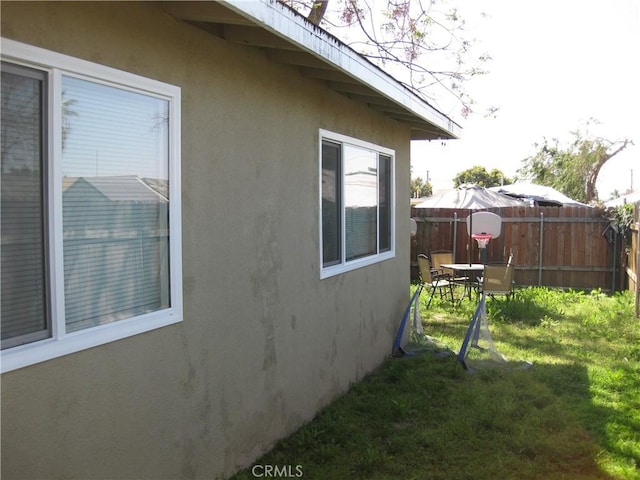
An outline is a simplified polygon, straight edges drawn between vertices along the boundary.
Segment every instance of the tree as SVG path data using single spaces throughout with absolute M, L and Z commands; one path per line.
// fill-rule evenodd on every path
M 64 150 L 68 136 L 72 127 L 72 123 L 71 118 L 79 114 L 71 108 L 75 105 L 76 101 L 75 99 L 66 98 L 66 93 L 64 90 L 62 93 L 63 100 L 62 101 L 62 134 L 61 138 L 63 151 Z
M 473 183 L 486 188 L 512 183 L 511 179 L 505 176 L 502 171 L 495 168 L 488 172 L 484 166 L 474 166 L 464 171 L 460 172 L 454 177 L 453 181 L 456 188 L 465 183 Z
M 431 196 L 433 191 L 432 185 L 428 181 L 424 181 L 419 177 L 411 180 L 411 198 L 417 198 Z
M 578 130 L 571 133 L 574 139 L 565 147 L 561 146 L 559 140 L 555 138 L 551 140 L 544 138 L 542 144 L 534 144 L 538 151 L 533 155 L 523 160 L 523 165 L 517 172 L 519 178 L 529 180 L 542 185 L 550 186 L 562 192 L 568 196 L 584 203 L 588 203 L 598 200 L 598 194 L 596 188 L 597 177 L 603 165 L 633 142 L 626 138 L 614 141 L 599 137 L 591 137 L 588 132 L 584 133 Z M 587 126 L 596 120 L 587 121 Z
M 621 197 L 622 195 L 618 189 L 614 189 L 611 193 L 610 195 L 610 199 L 616 199 Z
M 447 6 L 447 0 L 388 0 L 384 2 L 369 2 L 365 0 L 338 0 L 336 10 L 329 9 L 330 0 L 279 0 L 307 17 L 309 21 L 335 34 L 365 57 L 387 70 L 408 87 L 428 101 L 437 100 L 442 101 L 441 93 L 456 100 L 461 107 L 461 115 L 465 117 L 472 112 L 476 102 L 467 93 L 464 86 L 473 77 L 487 73 L 482 67 L 492 58 L 486 53 L 475 55 L 474 50 L 475 40 L 466 37 L 466 22 L 455 8 Z M 496 108 L 489 108 L 488 113 L 495 113 Z

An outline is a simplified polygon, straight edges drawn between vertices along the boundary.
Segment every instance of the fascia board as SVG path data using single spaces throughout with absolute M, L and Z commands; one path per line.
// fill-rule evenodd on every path
M 224 0 L 220 2 L 235 12 L 263 28 L 283 38 L 369 87 L 413 114 L 443 130 L 443 138 L 459 138 L 460 126 L 448 117 L 431 106 L 391 76 L 321 28 L 314 25 L 285 6 L 273 0 Z

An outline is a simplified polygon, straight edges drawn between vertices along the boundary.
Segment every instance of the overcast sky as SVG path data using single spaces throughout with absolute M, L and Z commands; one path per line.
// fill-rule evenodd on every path
M 458 0 L 460 14 L 477 25 L 471 32 L 481 43 L 481 50 L 489 53 L 493 59 L 488 68 L 491 72 L 468 85 L 469 92 L 481 105 L 493 105 L 500 108 L 496 118 L 484 118 L 481 114 L 462 120 L 455 110 L 446 112 L 463 126 L 461 139 L 444 142 L 414 142 L 412 149 L 413 176 L 427 178 L 427 171 L 435 190 L 453 187 L 452 178 L 459 172 L 476 165 L 500 169 L 508 176 L 514 175 L 522 160 L 535 152 L 534 144 L 546 138 L 558 138 L 565 144 L 571 137 L 570 132 L 579 129 L 583 131 L 588 118 L 596 118 L 600 123 L 589 130 L 612 141 L 627 137 L 636 142 L 610 161 L 601 171 L 598 182 L 600 199 L 607 199 L 614 189 L 623 192 L 631 186 L 631 170 L 634 169 L 633 187 L 640 188 L 640 0 L 538 0 L 534 2 L 516 2 L 505 0 Z M 490 16 L 475 23 L 479 7 Z

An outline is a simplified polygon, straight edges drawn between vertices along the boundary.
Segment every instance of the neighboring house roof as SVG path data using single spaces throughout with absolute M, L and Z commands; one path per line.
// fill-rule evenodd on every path
M 327 83 L 328 87 L 368 106 L 410 127 L 413 140 L 458 138 L 461 127 L 391 76 L 351 48 L 289 7 L 273 0 L 244 1 L 240 0 L 225 0 L 227 1 L 163 2 L 164 9 L 177 19 L 182 20 L 228 41 L 265 49 L 272 61 L 297 66 L 303 75 Z
M 496 192 L 522 199 L 539 206 L 578 206 L 589 207 L 589 205 L 574 200 L 555 189 L 551 187 L 525 182 L 518 182 L 513 184 L 505 185 L 498 187 L 491 187 L 490 190 Z
M 131 175 L 126 176 L 75 177 L 65 177 L 63 183 L 63 190 L 65 194 L 72 189 L 82 186 L 87 186 L 92 188 L 110 201 L 152 203 L 167 203 L 168 199 L 162 191 L 167 189 L 166 181 L 164 182 L 165 186 L 162 186 L 163 180 L 150 180 Z
M 441 195 L 430 197 L 424 201 L 415 205 L 415 208 L 442 208 L 473 209 L 477 210 L 482 209 L 496 207 L 527 206 L 527 204 L 521 201 L 502 194 L 491 191 L 483 187 L 473 184 L 464 184 Z
M 640 191 L 637 191 L 609 200 L 604 203 L 606 207 L 617 207 L 626 204 L 634 204 L 640 202 Z

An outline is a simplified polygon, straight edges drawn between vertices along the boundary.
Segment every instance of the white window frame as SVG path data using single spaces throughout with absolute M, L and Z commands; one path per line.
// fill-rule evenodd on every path
M 396 205 L 395 190 L 395 151 L 391 149 L 352 137 L 327 130 L 320 129 L 318 146 L 319 182 L 319 250 L 320 278 L 323 279 L 371 265 L 390 259 L 395 258 L 395 209 Z M 390 246 L 388 250 L 364 257 L 348 261 L 345 259 L 346 251 L 345 216 L 344 194 L 340 195 L 341 203 L 341 258 L 339 263 L 327 267 L 323 266 L 322 202 L 322 149 L 324 140 L 345 145 L 350 145 L 370 150 L 391 157 L 389 198 L 390 206 Z M 344 172 L 342 172 L 340 182 L 341 193 L 344 193 Z M 380 242 L 378 237 L 378 250 L 380 247 Z M 381 230 L 378 228 L 378 236 Z M 341 157 L 340 162 L 344 162 Z M 379 222 L 379 214 L 377 217 Z
M 182 283 L 181 208 L 180 134 L 181 88 L 112 68 L 11 40 L 1 38 L 2 60 L 16 64 L 38 69 L 48 74 L 48 144 L 45 161 L 49 169 L 46 204 L 49 221 L 48 232 L 49 265 L 51 274 L 48 283 L 51 299 L 51 337 L 46 339 L 6 349 L 1 352 L 1 373 L 6 372 L 94 347 L 183 321 Z M 65 333 L 65 321 L 62 214 L 62 178 L 61 159 L 62 149 L 61 126 L 62 118 L 61 81 L 64 74 L 166 100 L 169 105 L 169 215 L 170 307 L 157 311 L 70 333 Z

